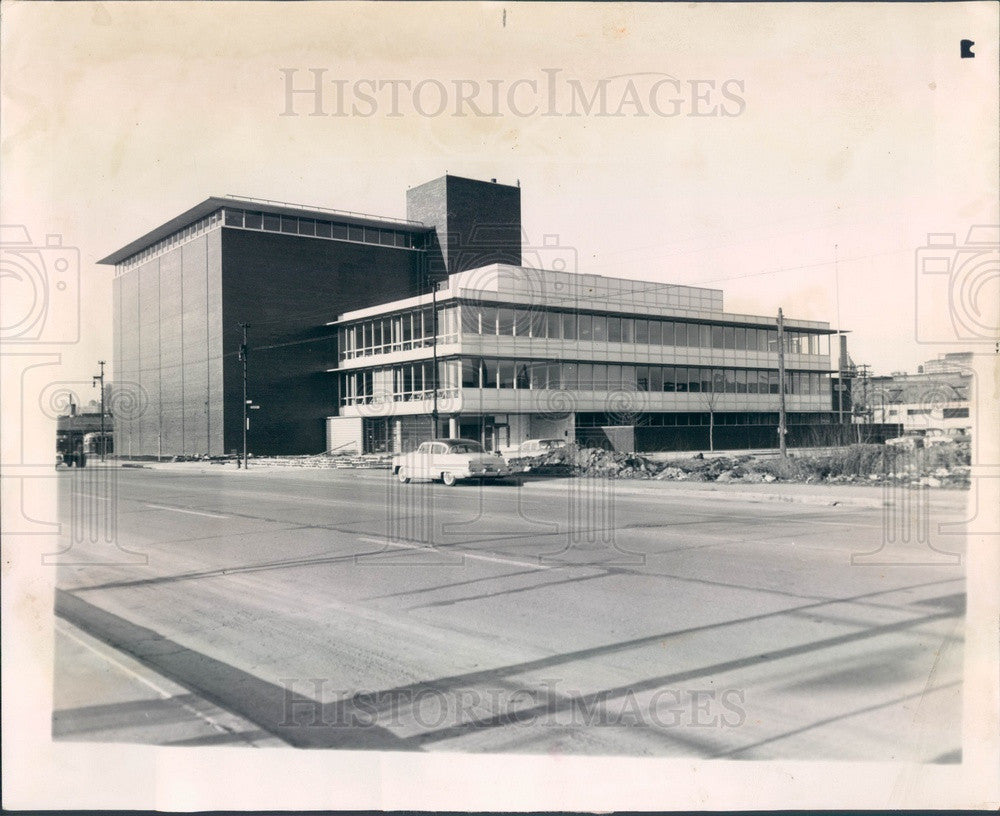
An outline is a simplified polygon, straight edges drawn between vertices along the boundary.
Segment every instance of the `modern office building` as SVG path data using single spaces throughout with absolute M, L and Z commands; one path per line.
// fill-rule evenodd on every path
M 490 447 L 506 447 L 533 436 L 559 436 L 641 449 L 706 447 L 711 423 L 717 447 L 764 447 L 777 445 L 778 377 L 776 317 L 728 314 L 717 290 L 587 275 L 571 268 L 540 271 L 559 247 L 524 248 L 519 186 L 446 176 L 408 190 L 406 220 L 236 197 L 212 197 L 156 228 L 100 261 L 114 266 L 114 380 L 140 394 L 140 409 L 115 417 L 116 449 L 124 456 L 216 455 L 240 450 L 243 436 L 242 324 L 248 324 L 247 387 L 250 450 L 257 455 L 404 449 L 434 433 L 479 438 Z M 819 425 L 831 422 L 829 324 L 785 319 L 789 442 L 806 441 Z
M 638 450 L 707 448 L 710 422 L 717 448 L 776 447 L 779 403 L 778 317 L 725 313 L 722 291 L 498 264 L 451 274 L 434 292 L 341 314 L 330 324 L 338 330 L 338 361 L 329 371 L 337 380 L 339 412 L 328 420 L 328 448 L 336 450 L 399 451 L 433 435 L 479 439 L 490 449 L 507 449 L 528 438 L 555 437 Z M 784 319 L 785 389 L 790 443 L 805 443 L 818 425 L 831 422 L 829 324 Z

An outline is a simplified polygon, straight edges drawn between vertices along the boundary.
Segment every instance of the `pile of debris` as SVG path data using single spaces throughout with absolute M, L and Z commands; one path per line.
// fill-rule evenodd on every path
M 881 445 L 854 445 L 821 454 L 794 453 L 785 459 L 772 454 L 705 457 L 701 454 L 664 461 L 657 461 L 638 454 L 569 445 L 536 457 L 512 458 L 510 463 L 513 470 L 538 475 L 623 479 L 652 479 L 666 481 L 764 483 L 781 482 L 823 484 L 875 484 L 888 483 L 919 486 L 967 488 L 969 484 L 969 443 L 957 443 L 946 448 L 942 444 L 928 450 L 908 451 Z

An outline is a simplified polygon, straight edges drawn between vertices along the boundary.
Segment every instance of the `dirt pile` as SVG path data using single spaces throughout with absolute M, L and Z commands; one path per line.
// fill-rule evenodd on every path
M 750 455 L 706 457 L 700 455 L 657 461 L 636 453 L 617 452 L 571 445 L 534 457 L 510 459 L 511 469 L 541 475 L 571 475 L 596 478 L 627 479 L 652 479 L 670 481 L 765 483 L 776 482 L 844 484 L 868 484 L 893 483 L 939 487 L 968 487 L 970 446 L 968 441 L 938 445 L 927 449 L 908 450 L 886 445 L 854 445 L 821 454 L 795 453 L 784 459 L 774 455 Z

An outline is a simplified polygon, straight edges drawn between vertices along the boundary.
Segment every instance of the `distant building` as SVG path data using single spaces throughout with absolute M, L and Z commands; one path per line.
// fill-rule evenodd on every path
M 957 433 L 970 433 L 972 426 L 970 414 L 970 388 L 972 384 L 971 353 L 949 353 L 940 358 L 924 362 L 916 374 L 896 373 L 886 376 L 871 377 L 864 385 L 865 395 L 856 392 L 860 389 L 859 382 L 855 383 L 856 399 L 861 399 L 864 410 L 855 413 L 866 416 L 876 423 L 900 423 L 904 432 Z

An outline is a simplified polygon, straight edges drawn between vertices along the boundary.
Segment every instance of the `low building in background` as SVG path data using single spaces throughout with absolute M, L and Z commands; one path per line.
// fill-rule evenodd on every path
M 860 404 L 855 417 L 878 423 L 894 423 L 902 426 L 902 433 L 917 433 L 959 435 L 970 434 L 972 427 L 970 412 L 970 391 L 973 381 L 970 352 L 948 353 L 939 358 L 925 362 L 915 374 L 896 372 L 890 375 L 870 377 L 859 394 L 859 385 L 855 383 L 855 398 Z

